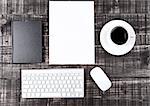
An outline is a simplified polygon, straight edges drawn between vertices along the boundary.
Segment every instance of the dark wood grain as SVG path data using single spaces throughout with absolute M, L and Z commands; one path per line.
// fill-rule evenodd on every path
M 150 1 L 148 0 L 95 0 L 95 43 L 96 61 L 96 65 L 84 65 L 80 66 L 78 65 L 66 66 L 62 65 L 58 66 L 54 66 L 48 65 L 48 0 L 0 0 L 0 16 L 8 20 L 7 24 L 2 27 L 3 34 L 0 38 L 0 106 L 150 106 L 150 43 Z M 36 68 L 40 69 L 47 68 L 55 68 L 57 67 L 63 67 L 61 68 L 70 67 L 83 67 L 85 70 L 85 97 L 80 99 L 56 99 L 52 98 L 46 99 L 21 99 L 20 72 L 21 69 L 32 69 Z M 13 47 L 12 43 L 11 26 L 11 21 L 15 20 L 41 20 L 43 28 L 43 62 L 36 64 L 12 64 L 12 51 Z M 128 54 L 119 57 L 113 56 L 104 51 L 100 44 L 99 39 L 99 34 L 103 25 L 107 22 L 113 19 L 118 19 L 118 18 L 126 21 L 130 23 L 134 28 L 137 36 L 136 40 L 136 44 L 132 50 Z M 100 91 L 91 78 L 89 74 L 90 70 L 95 66 L 99 66 L 105 71 L 112 81 L 113 85 L 108 91 L 104 92 Z

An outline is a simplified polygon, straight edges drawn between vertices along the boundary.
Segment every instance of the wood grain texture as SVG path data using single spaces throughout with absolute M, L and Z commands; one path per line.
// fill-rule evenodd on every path
M 48 65 L 48 0 L 0 0 L 0 19 L 3 18 L 7 19 L 8 23 L 1 28 L 3 33 L 0 37 L 0 106 L 150 106 L 150 1 L 148 0 L 95 0 L 95 43 L 96 61 L 96 65 L 84 65 L 80 66 L 78 65 L 66 66 L 62 65 L 58 66 L 54 66 Z M 21 99 L 20 72 L 21 69 L 32 69 L 39 68 L 37 69 L 52 68 L 62 68 L 70 67 L 74 68 L 81 67 L 85 69 L 85 97 L 81 99 L 52 99 L 54 98 L 46 99 Z M 13 47 L 12 43 L 11 26 L 11 20 L 23 20 L 21 21 L 29 20 L 41 20 L 43 28 L 43 62 L 36 64 L 12 64 L 12 51 Z M 99 34 L 102 27 L 105 23 L 113 19 L 118 19 L 118 18 L 126 21 L 130 23 L 134 28 L 136 32 L 137 37 L 136 44 L 132 50 L 128 54 L 119 57 L 113 56 L 104 51 L 99 42 Z M 95 66 L 99 66 L 105 71 L 112 81 L 113 85 L 107 92 L 100 91 L 93 81 L 89 75 L 90 70 Z

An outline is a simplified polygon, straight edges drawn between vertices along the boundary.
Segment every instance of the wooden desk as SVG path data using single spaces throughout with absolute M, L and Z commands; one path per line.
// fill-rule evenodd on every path
M 149 7 L 150 1 L 146 0 L 119 0 L 119 2 L 115 2 L 115 0 L 95 0 L 95 41 L 96 61 L 96 65 L 70 66 L 52 66 L 48 65 L 48 0 L 0 0 L 0 12 L 8 21 L 8 23 L 2 27 L 3 34 L 0 38 L 0 101 L 0 106 L 150 106 L 150 56 L 150 44 L 150 27 L 149 29 L 150 16 L 149 12 L 150 6 Z M 55 68 L 58 67 L 81 67 L 85 68 L 85 97 L 81 99 L 32 99 L 21 99 L 20 73 L 20 69 L 29 69 L 36 68 L 40 69 L 47 68 Z M 12 64 L 12 48 L 13 50 L 12 41 L 11 29 L 10 20 L 42 20 L 43 24 L 43 63 L 37 64 Z M 99 42 L 99 34 L 102 27 L 106 22 L 115 18 L 120 18 L 125 20 L 129 22 L 134 28 L 136 32 L 137 37 L 136 44 L 130 53 L 129 53 L 124 56 L 118 57 L 112 56 L 104 51 Z M 96 66 L 100 66 L 105 71 L 112 81 L 113 85 L 107 92 L 100 91 L 93 81 L 89 75 L 90 70 Z

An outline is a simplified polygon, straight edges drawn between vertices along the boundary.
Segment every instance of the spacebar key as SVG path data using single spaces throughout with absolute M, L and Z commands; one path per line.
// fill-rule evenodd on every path
M 59 93 L 41 93 L 41 97 L 45 98 L 43 97 L 47 98 L 45 97 L 49 98 L 47 97 L 53 97 L 51 98 L 56 97 L 61 97 L 61 94 Z

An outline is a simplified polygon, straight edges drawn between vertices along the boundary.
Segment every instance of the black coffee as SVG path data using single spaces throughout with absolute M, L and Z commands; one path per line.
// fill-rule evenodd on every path
M 125 43 L 126 43 L 126 42 L 128 38 L 128 34 L 126 30 L 124 28 L 120 27 L 117 27 L 113 29 L 111 33 L 111 38 L 113 42 L 119 45 L 121 45 Z

